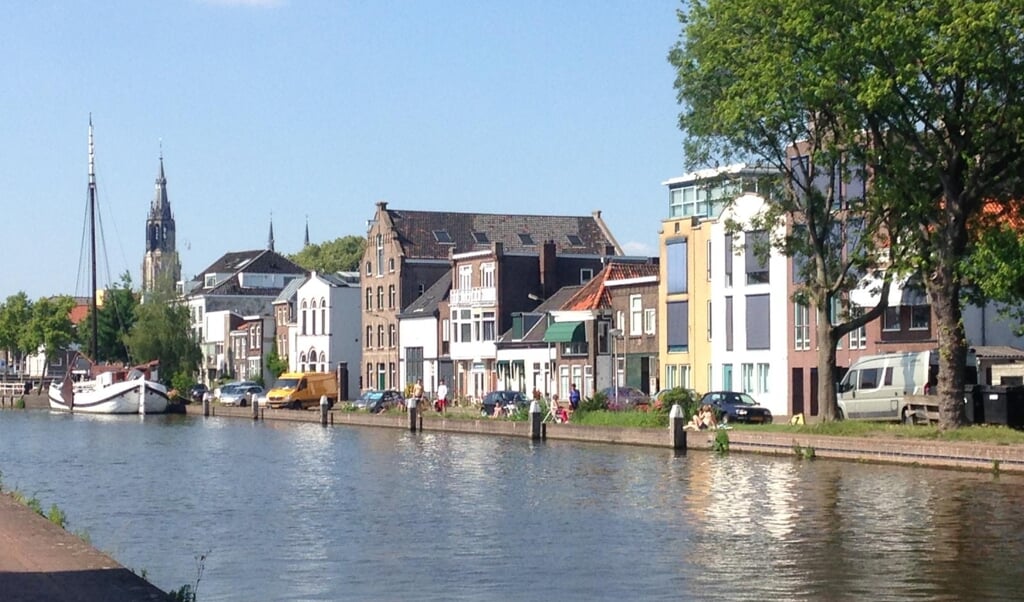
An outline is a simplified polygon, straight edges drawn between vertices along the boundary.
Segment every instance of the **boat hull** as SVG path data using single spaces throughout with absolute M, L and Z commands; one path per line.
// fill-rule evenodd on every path
M 145 380 L 131 380 L 103 386 L 76 383 L 72 409 L 64 399 L 60 382 L 51 384 L 49 388 L 49 401 L 52 410 L 100 414 L 156 414 L 165 412 L 168 404 L 166 388 L 157 382 Z

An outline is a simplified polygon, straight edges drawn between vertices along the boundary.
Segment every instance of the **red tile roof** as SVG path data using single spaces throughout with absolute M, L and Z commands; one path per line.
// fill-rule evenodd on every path
M 563 305 L 562 310 L 590 310 L 611 307 L 611 297 L 607 286 L 607 282 L 655 276 L 657 278 L 659 274 L 659 265 L 649 263 L 625 263 L 611 262 L 597 275 L 587 283 Z

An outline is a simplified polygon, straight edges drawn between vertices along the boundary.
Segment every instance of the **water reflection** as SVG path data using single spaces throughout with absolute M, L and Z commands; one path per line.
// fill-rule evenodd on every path
M 664 450 L 371 429 L 179 416 L 147 416 L 143 420 L 0 411 L 3 483 L 66 510 L 71 530 L 87 530 L 96 546 L 170 590 L 195 579 L 194 555 L 210 552 L 199 594 L 202 600 L 308 600 L 424 598 L 460 600 L 553 599 L 859 600 L 864 599 L 1013 599 L 1024 574 L 1017 560 L 1024 551 L 1024 525 L 1015 517 L 1024 488 L 1019 477 L 742 455 L 678 454 Z

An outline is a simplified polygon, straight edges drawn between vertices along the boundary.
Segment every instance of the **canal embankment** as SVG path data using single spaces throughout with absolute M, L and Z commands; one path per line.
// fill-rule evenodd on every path
M 0 495 L 0 598 L 6 602 L 66 602 L 78 601 L 133 602 L 167 600 L 167 594 L 73 534 L 46 519 L 7 493 Z
M 825 436 L 801 433 L 784 433 L 743 429 L 726 430 L 730 452 L 738 452 L 836 459 L 851 461 L 886 463 L 982 471 L 998 471 L 1024 473 L 1024 446 L 969 442 L 952 442 L 878 436 L 867 437 Z M 673 438 L 670 429 L 611 427 L 545 423 L 541 437 L 545 439 L 594 443 L 636 445 L 673 448 Z M 532 437 L 529 422 L 487 418 L 448 418 L 433 412 L 418 417 L 416 428 L 425 432 L 442 432 L 520 437 Z M 333 409 L 328 414 L 328 425 L 339 425 L 410 429 L 409 417 L 400 413 L 371 414 Z M 318 411 L 260 409 L 257 419 L 320 422 L 322 417 Z M 685 450 L 699 452 L 712 451 L 715 447 L 717 431 L 687 431 Z M 254 420 L 252 408 L 212 405 L 211 416 Z M 203 416 L 203 405 L 186 405 L 186 414 Z

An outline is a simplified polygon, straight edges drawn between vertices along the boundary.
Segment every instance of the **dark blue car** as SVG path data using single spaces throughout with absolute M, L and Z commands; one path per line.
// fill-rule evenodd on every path
M 760 405 L 749 395 L 745 393 L 729 391 L 713 391 L 705 394 L 701 400 L 701 405 L 707 404 L 711 406 L 714 411 L 719 423 L 727 422 L 767 424 L 772 422 L 772 414 L 768 409 Z

